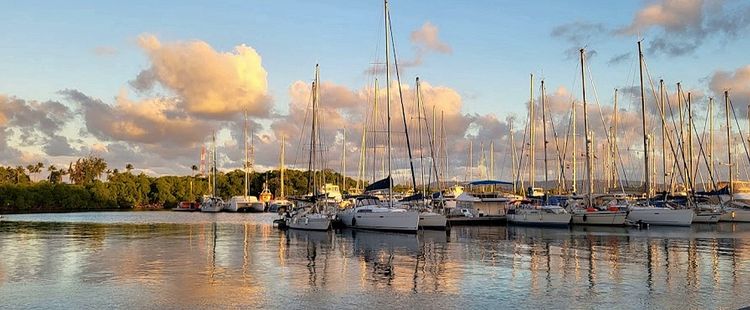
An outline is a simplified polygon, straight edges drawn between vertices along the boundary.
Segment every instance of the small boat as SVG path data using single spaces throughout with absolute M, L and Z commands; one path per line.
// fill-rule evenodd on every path
M 262 203 L 269 203 L 272 199 L 273 196 L 267 186 L 267 183 L 264 182 L 263 187 L 263 189 L 259 196 Z
M 173 211 L 191 212 L 200 211 L 200 205 L 198 202 L 194 201 L 183 201 L 179 203 L 177 207 L 170 209 Z
M 562 207 L 557 205 L 551 205 L 535 206 L 526 204 L 524 205 L 519 205 L 508 210 L 507 215 L 507 220 L 509 223 L 525 225 L 550 226 L 567 226 L 571 221 L 571 214 L 569 213 Z
M 678 226 L 690 226 L 693 221 L 695 213 L 692 209 L 677 209 L 667 206 L 662 207 L 648 206 L 631 206 L 627 216 L 627 220 L 633 223 L 639 223 L 653 225 Z
M 361 196 L 356 199 L 355 207 L 343 211 L 339 214 L 342 224 L 348 227 L 364 229 L 390 231 L 407 232 L 415 233 L 418 229 L 419 223 L 419 212 L 381 206 L 379 199 L 373 196 Z
M 607 225 L 620 226 L 625 224 L 627 213 L 627 203 L 620 201 L 615 197 L 606 197 L 611 199 L 603 205 L 596 205 L 586 208 L 579 204 L 579 201 L 568 200 L 568 204 L 572 219 L 572 224 L 577 225 Z M 600 201 L 602 197 L 598 197 Z
M 228 203 L 226 203 L 224 210 L 231 212 L 249 212 L 251 208 L 253 203 L 258 202 L 258 199 L 254 196 L 233 196 Z
M 293 206 L 292 202 L 288 200 L 284 199 L 279 199 L 275 200 L 272 200 L 269 204 L 268 208 L 268 212 L 277 213 L 281 214 L 292 208 Z
M 286 228 L 304 230 L 325 231 L 331 229 L 331 219 L 329 215 L 318 212 L 316 207 L 309 207 L 307 208 L 302 208 L 292 211 L 292 213 L 285 217 Z
M 200 206 L 200 211 L 203 212 L 220 212 L 224 207 L 224 202 L 221 197 L 208 196 L 204 196 Z

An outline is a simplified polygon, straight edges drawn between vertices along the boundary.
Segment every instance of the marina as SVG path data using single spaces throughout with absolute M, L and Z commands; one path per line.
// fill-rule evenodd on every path
M 511 308 L 538 308 L 553 304 L 576 308 L 598 308 L 616 304 L 621 308 L 739 308 L 750 303 L 750 295 L 743 293 L 750 283 L 750 224 L 736 223 L 702 224 L 689 227 L 652 227 L 648 229 L 621 227 L 574 226 L 567 228 L 542 228 L 523 226 L 454 226 L 450 232 L 425 230 L 415 234 L 405 234 L 346 229 L 329 231 L 278 230 L 271 225 L 274 214 L 153 212 L 89 212 L 85 213 L 5 215 L 0 223 L 0 293 L 5 308 L 84 308 L 96 305 L 119 308 L 245 307 L 256 308 L 370 308 L 397 300 L 397 308 L 421 308 L 428 300 L 433 307 L 495 308 L 499 303 Z

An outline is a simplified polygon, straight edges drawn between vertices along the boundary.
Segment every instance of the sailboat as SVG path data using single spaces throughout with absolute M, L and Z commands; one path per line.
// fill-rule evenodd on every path
M 301 201 L 303 203 L 301 207 L 295 208 L 285 214 L 284 219 L 286 227 L 291 229 L 310 230 L 325 231 L 331 229 L 331 216 L 323 209 L 324 201 L 318 192 L 317 183 L 316 163 L 317 159 L 317 141 L 319 133 L 318 126 L 318 120 L 319 88 L 320 83 L 319 70 L 319 65 L 315 66 L 315 79 L 312 85 L 312 116 L 309 160 L 308 183 L 308 187 L 312 190 L 312 194 Z
M 572 215 L 572 223 L 579 225 L 624 225 L 626 218 L 626 212 L 616 207 L 606 206 L 598 206 L 594 204 L 594 190 L 592 148 L 593 132 L 589 131 L 587 107 L 585 71 L 585 50 L 580 48 L 581 75 L 582 83 L 582 94 L 584 121 L 584 130 L 586 134 L 585 146 L 587 179 L 588 191 L 585 207 L 580 207 L 576 204 L 569 209 Z
M 284 159 L 285 157 L 285 138 L 283 135 L 281 138 L 280 165 L 280 192 L 275 199 L 269 202 L 268 211 L 275 213 L 283 213 L 291 209 L 293 205 L 290 201 L 285 198 L 285 177 L 284 179 L 285 173 Z
M 231 197 L 230 201 L 226 205 L 224 209 L 225 211 L 234 212 L 247 212 L 252 210 L 252 204 L 258 202 L 257 197 L 248 195 L 249 175 L 248 169 L 250 165 L 247 142 L 248 138 L 247 131 L 247 113 L 245 112 L 243 131 L 243 144 L 245 151 L 245 155 L 243 167 L 244 173 L 244 195 Z
M 222 198 L 217 195 L 216 178 L 217 174 L 216 159 L 216 146 L 215 135 L 214 133 L 213 138 L 212 150 L 210 156 L 209 155 L 211 164 L 209 165 L 210 169 L 208 187 L 209 185 L 209 194 L 202 197 L 200 212 L 217 212 L 221 211 L 224 207 L 224 202 Z
M 645 189 L 644 193 L 647 198 L 643 205 L 635 205 L 630 207 L 627 217 L 627 220 L 634 223 L 639 223 L 656 225 L 687 226 L 691 225 L 694 215 L 694 210 L 683 208 L 677 208 L 667 205 L 661 207 L 657 207 L 650 204 L 650 197 L 652 193 L 651 186 L 650 173 L 649 142 L 649 135 L 647 134 L 646 117 L 646 107 L 643 80 L 643 66 L 644 62 L 641 47 L 641 41 L 638 41 L 639 64 L 640 84 L 640 91 L 643 141 L 644 149 L 644 161 Z
M 385 51 L 386 94 L 387 120 L 387 164 L 388 174 L 385 179 L 375 182 L 366 188 L 366 191 L 387 190 L 387 201 L 383 204 L 374 196 L 361 196 L 355 199 L 354 206 L 339 213 L 339 217 L 345 226 L 355 228 L 416 233 L 418 229 L 419 221 L 419 212 L 394 207 L 394 197 L 392 173 L 392 144 L 390 82 L 390 50 L 389 43 L 392 39 L 390 32 L 390 17 L 388 7 L 388 1 L 384 0 Z
M 519 200 L 512 202 L 506 214 L 507 220 L 510 223 L 522 225 L 547 226 L 567 226 L 571 221 L 571 214 L 565 209 L 558 205 L 547 204 L 546 197 L 542 205 L 538 205 L 529 200 Z M 534 179 L 535 175 L 534 162 L 535 160 L 533 151 L 535 147 L 534 140 L 534 129 L 535 125 L 533 91 L 533 73 L 531 76 L 531 91 L 529 109 L 530 147 L 530 159 L 531 169 L 529 169 L 529 182 L 530 180 L 529 192 L 534 192 L 535 184 Z

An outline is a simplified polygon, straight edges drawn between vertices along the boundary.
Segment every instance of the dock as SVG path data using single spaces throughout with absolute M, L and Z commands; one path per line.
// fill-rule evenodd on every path
M 449 225 L 454 226 L 484 225 L 489 226 L 501 225 L 506 223 L 506 215 L 496 215 L 494 216 L 466 217 L 462 216 L 452 217 L 447 218 Z

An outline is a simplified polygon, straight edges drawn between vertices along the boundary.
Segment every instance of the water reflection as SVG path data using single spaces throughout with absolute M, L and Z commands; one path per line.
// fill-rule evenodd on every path
M 244 215 L 240 218 L 208 217 L 181 224 L 168 212 L 147 213 L 97 214 L 87 220 L 54 222 L 46 215 L 36 218 L 27 215 L 22 222 L 0 221 L 0 294 L 10 307 L 26 306 L 79 308 L 95 305 L 127 307 L 204 307 L 347 308 L 386 305 L 408 308 L 438 307 L 491 308 L 501 304 L 511 307 L 536 308 L 554 305 L 566 307 L 597 307 L 614 304 L 629 308 L 655 307 L 734 308 L 750 305 L 750 297 L 744 290 L 750 283 L 750 225 L 727 223 L 679 228 L 652 228 L 647 230 L 603 227 L 574 227 L 570 229 L 543 229 L 527 227 L 454 227 L 451 232 L 425 231 L 415 235 L 346 230 L 328 232 L 278 231 L 270 225 L 271 217 Z M 85 215 L 66 215 L 66 219 L 74 219 Z M 140 224 L 125 224 L 130 220 Z

